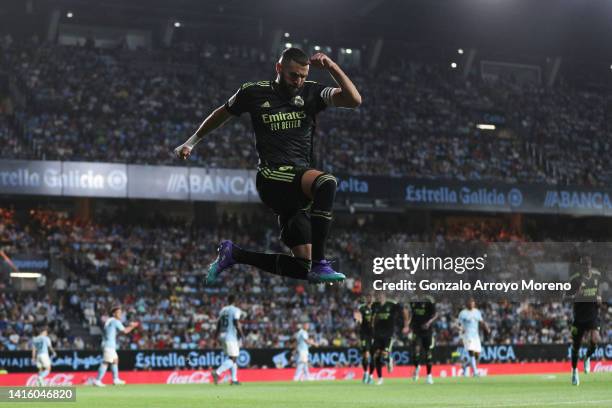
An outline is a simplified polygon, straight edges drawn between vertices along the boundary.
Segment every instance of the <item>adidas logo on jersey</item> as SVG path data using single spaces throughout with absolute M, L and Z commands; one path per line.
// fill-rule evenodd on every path
M 269 101 L 264 102 L 261 106 L 263 108 L 270 108 L 271 105 L 270 105 Z

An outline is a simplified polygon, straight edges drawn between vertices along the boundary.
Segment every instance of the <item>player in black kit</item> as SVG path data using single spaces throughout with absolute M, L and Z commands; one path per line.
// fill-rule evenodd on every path
M 364 303 L 360 304 L 354 315 L 355 319 L 359 324 L 360 344 L 360 348 L 362 356 L 362 364 L 364 372 L 362 380 L 363 382 L 368 384 L 372 382 L 372 379 L 370 375 L 370 367 L 374 368 L 374 363 L 370 355 L 373 339 L 373 332 L 372 321 L 373 313 L 372 309 L 373 301 L 373 294 L 367 294 L 364 299 Z
M 292 255 L 259 253 L 241 248 L 229 241 L 224 241 L 219 245 L 217 259 L 208 267 L 205 284 L 213 283 L 222 271 L 236 264 L 248 264 L 277 275 L 306 280 L 316 283 L 341 281 L 345 279 L 344 275 L 333 270 L 329 262 L 325 259 L 325 245 L 332 219 L 332 209 L 337 186 L 335 176 L 312 168 L 313 137 L 317 114 L 329 106 L 355 108 L 361 104 L 361 97 L 355 86 L 338 65 L 322 52 L 309 57 L 298 48 L 288 48 L 282 54 L 276 66 L 276 78 L 272 80 L 244 83 L 224 105 L 219 107 L 205 119 L 193 136 L 175 149 L 176 155 L 183 159 L 187 159 L 195 145 L 207 134 L 222 125 L 233 116 L 249 113 L 254 131 L 259 161 L 256 185 L 260 197 L 264 204 L 273 210 L 278 217 L 283 242 L 291 249 Z M 327 70 L 336 83 L 337 87 L 329 87 L 306 80 L 310 66 Z
M 570 277 L 571 289 L 569 293 L 573 298 L 574 305 L 573 322 L 571 329 L 572 339 L 572 351 L 571 355 L 572 369 L 572 385 L 579 385 L 579 377 L 577 367 L 579 353 L 583 340 L 588 344 L 587 352 L 584 358 L 584 370 L 587 375 L 590 370 L 590 358 L 594 353 L 600 341 L 600 329 L 599 312 L 601 301 L 599 294 L 599 284 L 601 280 L 601 273 L 592 267 L 592 260 L 590 256 L 586 255 L 581 257 L 579 261 L 579 271 Z
M 393 362 L 391 354 L 392 349 L 393 337 L 398 327 L 401 327 L 404 334 L 408 332 L 408 327 L 404 325 L 408 322 L 407 312 L 401 304 L 391 300 L 387 300 L 386 296 L 384 292 L 379 292 L 378 297 L 378 301 L 374 302 L 372 306 L 373 336 L 374 334 L 371 354 L 375 365 L 370 364 L 370 378 L 376 368 L 378 379 L 377 385 L 382 385 L 383 381 L 382 370 L 383 365 L 387 365 L 388 372 L 393 371 Z
M 432 355 L 435 344 L 435 338 L 432 324 L 438 317 L 436 310 L 434 298 L 428 295 L 419 295 L 409 303 L 410 309 L 409 323 L 411 342 L 412 347 L 411 352 L 415 369 L 413 376 L 414 381 L 418 380 L 420 367 L 423 360 L 425 360 L 427 372 L 426 384 L 433 384 L 432 369 Z

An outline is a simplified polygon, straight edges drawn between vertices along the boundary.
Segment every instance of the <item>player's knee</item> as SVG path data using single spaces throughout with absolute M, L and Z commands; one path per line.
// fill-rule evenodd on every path
M 328 173 L 323 173 L 315 178 L 311 187 L 312 196 L 319 198 L 330 198 L 333 202 L 337 188 L 337 182 L 336 178 L 332 175 Z
M 290 248 L 311 243 L 311 230 L 310 219 L 305 211 L 299 211 L 294 214 L 279 216 L 279 223 L 281 227 L 281 240 Z M 307 257 L 300 253 L 300 257 L 307 258 Z

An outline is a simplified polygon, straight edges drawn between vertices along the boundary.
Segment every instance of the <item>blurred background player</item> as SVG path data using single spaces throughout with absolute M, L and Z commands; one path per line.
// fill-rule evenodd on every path
M 410 308 L 409 323 L 411 344 L 412 348 L 411 352 L 415 369 L 413 375 L 413 380 L 417 381 L 419 377 L 420 364 L 425 361 L 427 373 L 426 384 L 433 384 L 432 367 L 432 356 L 435 345 L 435 334 L 432 327 L 433 323 L 438 317 L 436 310 L 434 297 L 428 295 L 418 294 L 409 304 Z
M 402 332 L 407 333 L 409 329 L 403 325 L 408 321 L 407 313 L 402 305 L 392 300 L 388 300 L 385 293 L 381 291 L 378 294 L 378 301 L 374 302 L 372 306 L 373 336 L 372 356 L 378 379 L 377 385 L 383 385 L 383 379 L 382 368 L 385 364 L 389 373 L 393 372 L 393 362 L 391 354 L 392 351 L 393 337 L 398 326 L 402 326 Z M 369 375 L 371 379 L 374 369 L 371 363 Z
M 296 345 L 296 371 L 294 377 L 294 381 L 301 381 L 310 379 L 309 368 L 309 346 L 314 344 L 313 340 L 309 338 L 308 329 L 309 331 L 309 323 L 304 323 L 295 335 Z
M 592 267 L 592 260 L 590 256 L 582 256 L 579 261 L 579 271 L 570 277 L 571 287 L 569 295 L 573 297 L 573 322 L 571 327 L 572 341 L 572 351 L 571 355 L 572 373 L 572 385 L 579 385 L 579 376 L 577 367 L 580 349 L 583 341 L 588 344 L 587 352 L 584 357 L 584 371 L 587 375 L 590 371 L 590 361 L 591 357 L 595 352 L 600 340 L 600 328 L 599 311 L 601 303 L 601 298 L 599 294 L 599 286 L 601 279 L 601 275 L 600 271 Z
M 489 327 L 483 319 L 481 312 L 476 307 L 474 298 L 469 298 L 466 305 L 467 307 L 461 311 L 458 317 L 458 321 L 460 325 L 462 333 L 462 339 L 465 351 L 467 352 L 467 358 L 464 362 L 463 367 L 463 372 L 464 376 L 468 375 L 468 367 L 472 367 L 473 376 L 477 378 L 478 374 L 477 363 L 482 349 L 479 330 L 482 325 L 485 333 L 489 333 Z
M 332 210 L 338 183 L 333 175 L 312 168 L 313 154 L 313 138 L 317 114 L 329 106 L 355 108 L 361 104 L 361 97 L 355 86 L 338 65 L 324 53 L 318 53 L 309 58 L 303 51 L 297 48 L 286 48 L 276 64 L 276 80 L 246 83 L 223 105 L 206 118 L 194 135 L 174 150 L 181 159 L 189 157 L 194 146 L 207 134 L 222 125 L 233 116 L 249 113 L 256 138 L 256 147 L 259 158 L 256 187 L 262 202 L 276 213 L 281 230 L 281 239 L 291 250 L 292 255 L 255 252 L 240 248 L 228 240 L 220 243 L 216 260 L 209 267 L 206 277 L 206 284 L 213 283 L 221 272 L 237 263 L 251 265 L 274 274 L 310 281 L 314 283 L 341 281 L 345 279 L 344 275 L 333 270 L 330 263 L 325 258 L 325 246 L 332 219 Z M 338 87 L 328 87 L 307 80 L 310 66 L 327 70 Z
M 34 337 L 32 340 L 32 361 L 36 366 L 38 370 L 38 376 L 36 382 L 37 386 L 44 386 L 44 377 L 48 376 L 51 370 L 51 360 L 49 354 L 50 351 L 54 358 L 57 354 L 53 348 L 50 338 L 48 336 L 48 330 L 47 326 L 41 326 L 38 336 Z
M 374 297 L 370 292 L 364 296 L 364 301 L 354 313 L 354 317 L 359 326 L 360 342 L 360 346 L 363 370 L 364 370 L 362 382 L 369 384 L 373 381 L 370 374 L 374 369 L 374 363 L 370 352 L 373 344 L 372 312 L 372 308 Z
M 234 295 L 228 295 L 228 305 L 221 309 L 217 323 L 215 337 L 221 341 L 224 352 L 228 357 L 217 369 L 212 371 L 213 380 L 215 384 L 218 384 L 220 375 L 227 370 L 231 370 L 231 385 L 240 385 L 237 374 L 238 370 L 237 361 L 240 351 L 240 339 L 243 338 L 243 331 L 240 322 L 242 311 L 234 305 L 236 299 Z
M 104 325 L 102 342 L 103 354 L 103 359 L 99 369 L 97 378 L 93 382 L 94 386 L 104 387 L 105 385 L 102 380 L 110 364 L 113 378 L 113 385 L 122 385 L 126 383 L 119 378 L 117 346 L 117 333 L 128 334 L 138 326 L 138 322 L 132 322 L 126 328 L 121 321 L 122 311 L 121 306 L 115 306 L 110 310 L 111 317 L 107 319 Z

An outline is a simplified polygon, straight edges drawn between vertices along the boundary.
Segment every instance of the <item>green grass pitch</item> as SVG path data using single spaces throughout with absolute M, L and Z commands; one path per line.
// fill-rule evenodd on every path
M 235 408 L 239 407 L 258 408 L 344 407 L 348 408 L 365 407 L 381 408 L 392 407 L 590 407 L 612 407 L 612 373 L 599 373 L 581 376 L 581 385 L 577 387 L 571 386 L 569 374 L 557 375 L 501 376 L 477 378 L 437 378 L 435 385 L 428 385 L 421 379 L 416 384 L 409 379 L 388 379 L 382 386 L 364 385 L 358 381 L 246 383 L 238 387 L 225 384 L 216 386 L 208 384 L 197 385 L 131 385 L 103 388 L 77 387 L 77 403 L 34 403 L 38 406 L 78 408 L 173 408 L 186 407 Z M 26 403 L 10 404 L 1 403 L 1 408 L 10 406 L 23 407 L 35 405 Z

